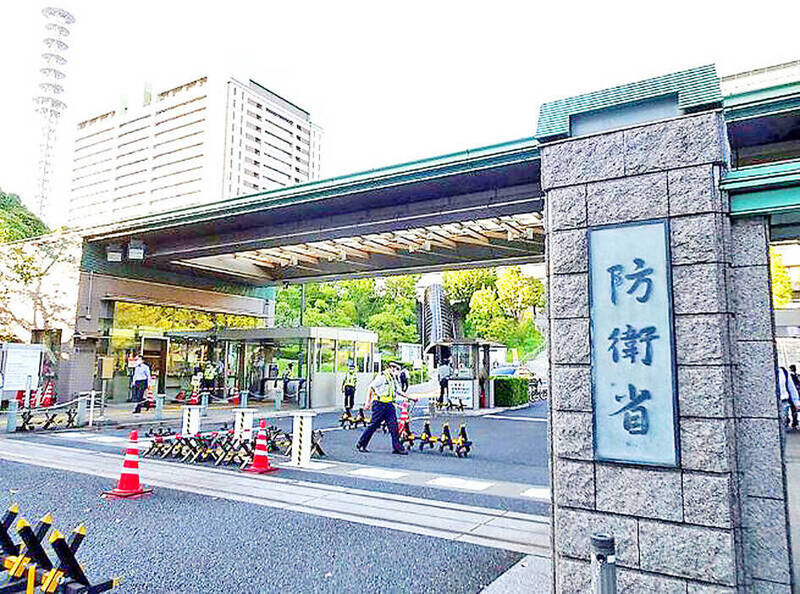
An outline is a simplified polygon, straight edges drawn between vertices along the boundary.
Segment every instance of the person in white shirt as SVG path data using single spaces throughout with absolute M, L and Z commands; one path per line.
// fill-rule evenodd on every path
M 136 403 L 136 407 L 133 412 L 136 414 L 140 412 L 144 402 L 144 395 L 151 377 L 151 372 L 149 367 L 144 361 L 140 354 L 136 359 L 136 363 L 132 378 L 132 385 L 133 399 Z
M 797 429 L 798 425 L 797 410 L 800 405 L 800 395 L 790 374 L 784 367 L 780 367 L 778 375 L 779 392 L 784 411 L 788 408 L 786 419 L 786 425 L 791 424 L 792 428 Z

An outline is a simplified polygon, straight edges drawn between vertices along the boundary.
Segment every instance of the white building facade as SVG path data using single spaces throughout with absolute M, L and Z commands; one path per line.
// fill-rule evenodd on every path
M 230 78 L 203 77 L 155 94 L 146 90 L 142 104 L 130 108 L 124 106 L 78 123 L 73 150 L 68 226 L 85 228 L 278 188 L 319 179 L 321 129 L 311 122 L 309 113 L 252 80 L 246 83 Z

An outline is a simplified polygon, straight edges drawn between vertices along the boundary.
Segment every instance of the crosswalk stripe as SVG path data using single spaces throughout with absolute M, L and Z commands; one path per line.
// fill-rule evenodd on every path
M 464 479 L 457 477 L 445 477 L 443 476 L 427 481 L 427 485 L 435 486 L 455 488 L 473 491 L 484 491 L 495 484 L 492 482 L 477 481 Z
M 408 473 L 388 470 L 377 468 L 362 468 L 347 472 L 351 475 L 358 476 L 381 479 L 398 479 L 408 475 Z

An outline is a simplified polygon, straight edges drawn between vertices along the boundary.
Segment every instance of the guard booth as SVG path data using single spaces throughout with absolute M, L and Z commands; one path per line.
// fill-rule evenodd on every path
M 356 406 L 362 406 L 366 399 L 367 387 L 374 376 L 373 365 L 377 350 L 377 333 L 359 328 L 313 327 L 278 328 L 220 329 L 214 337 L 218 348 L 225 353 L 225 368 L 229 388 L 235 386 L 247 391 L 256 398 L 272 401 L 279 392 L 283 408 L 314 408 L 341 407 L 343 400 L 341 386 L 350 363 L 355 366 L 357 377 Z M 288 369 L 288 381 L 283 380 Z
M 431 344 L 426 351 L 432 357 L 431 377 L 437 377 L 436 368 L 448 359 L 453 371 L 448 384 L 450 398 L 456 404 L 460 398 L 467 409 L 490 408 L 494 406 L 494 397 L 491 380 L 489 379 L 492 362 L 496 360 L 499 353 L 504 353 L 506 348 L 503 344 L 477 339 L 458 339 L 454 340 L 442 341 Z

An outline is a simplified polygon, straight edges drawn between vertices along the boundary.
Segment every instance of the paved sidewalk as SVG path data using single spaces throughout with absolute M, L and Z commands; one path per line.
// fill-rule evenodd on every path
M 514 594 L 524 592 L 539 594 L 550 594 L 552 590 L 551 577 L 551 560 L 540 556 L 528 555 L 515 564 L 488 586 L 480 591 L 484 594 Z
M 159 461 L 148 460 L 141 464 L 142 481 L 149 485 L 294 511 L 456 541 L 529 554 L 549 555 L 549 517 L 451 503 L 435 500 L 265 476 L 254 477 L 233 471 Z M 104 477 L 112 481 L 118 479 L 123 455 L 2 439 L 0 443 L 0 457 L 12 461 Z

